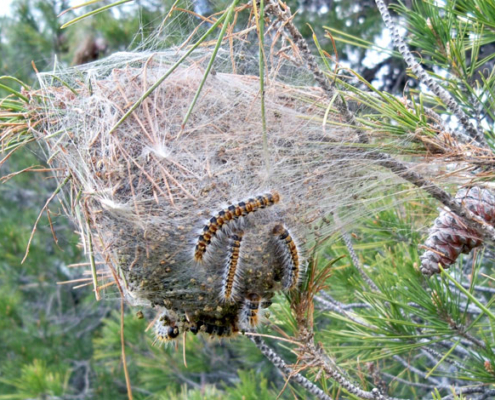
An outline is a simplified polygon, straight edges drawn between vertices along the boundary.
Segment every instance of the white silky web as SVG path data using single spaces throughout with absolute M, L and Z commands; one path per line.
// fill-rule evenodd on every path
M 320 238 L 334 231 L 331 214 L 337 212 L 345 225 L 357 220 L 379 204 L 385 190 L 400 181 L 393 174 L 378 167 L 365 157 L 355 131 L 340 124 L 339 117 L 329 106 L 330 101 L 319 88 L 315 87 L 304 69 L 287 61 L 278 43 L 266 48 L 265 111 L 262 115 L 257 59 L 246 44 L 229 46 L 228 40 L 218 53 L 213 73 L 208 77 L 188 122 L 183 127 L 183 120 L 199 86 L 212 51 L 210 46 L 201 47 L 188 58 L 114 131 L 109 133 L 125 112 L 184 55 L 187 48 L 123 53 L 117 53 L 99 62 L 38 75 L 41 87 L 39 110 L 43 122 L 36 130 L 36 134 L 45 147 L 48 157 L 72 176 L 69 209 L 74 211 L 85 242 L 89 235 L 98 258 L 114 270 L 129 303 L 165 307 L 192 324 L 197 321 L 236 328 L 242 303 L 221 304 L 219 293 L 229 249 L 229 236 L 221 232 L 211 245 L 211 255 L 203 264 L 194 261 L 194 250 L 202 230 L 209 219 L 228 206 L 276 190 L 282 199 L 276 205 L 258 210 L 242 218 L 243 239 L 241 264 L 242 278 L 235 286 L 240 299 L 254 293 L 268 300 L 282 287 L 282 267 L 273 244 L 273 227 L 280 223 L 289 229 L 301 252 L 301 264 L 305 253 Z

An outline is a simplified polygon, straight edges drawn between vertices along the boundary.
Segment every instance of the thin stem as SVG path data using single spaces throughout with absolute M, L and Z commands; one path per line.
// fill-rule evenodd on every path
M 94 288 L 96 300 L 99 301 L 100 299 L 99 290 L 98 286 L 97 273 L 93 247 L 92 236 L 88 218 L 87 220 L 86 218 L 86 231 L 88 242 L 88 255 L 90 262 L 92 278 L 92 280 Z
M 276 0 L 268 0 L 267 3 L 266 11 L 278 18 L 287 29 L 291 35 L 296 45 L 301 52 L 308 68 L 310 70 L 319 86 L 324 90 L 328 97 L 332 99 L 339 112 L 349 124 L 357 127 L 358 125 L 354 115 L 350 112 L 342 98 L 338 96 L 338 93 L 321 70 L 305 39 L 292 21 L 293 16 L 291 14 L 290 9 L 287 5 L 283 5 L 284 9 Z M 358 128 L 356 132 L 361 143 L 368 143 L 368 139 L 362 131 Z
M 332 311 L 338 314 L 342 315 L 351 321 L 362 326 L 372 329 L 375 329 L 375 327 L 363 321 L 352 316 L 347 312 L 339 305 L 335 303 L 332 303 L 318 296 L 315 296 L 314 299 L 316 300 L 324 306 L 324 310 Z
M 212 67 L 219 49 L 223 41 L 224 36 L 229 23 L 232 17 L 234 9 L 238 2 L 238 0 L 234 0 L 231 4 L 227 11 L 227 14 L 221 30 L 216 44 L 212 53 L 203 77 L 192 101 L 183 120 L 181 129 L 183 130 L 186 124 L 202 91 L 204 85 Z
M 262 130 L 263 144 L 263 150 L 265 158 L 265 165 L 268 173 L 271 167 L 270 166 L 268 144 L 267 131 L 266 120 L 265 97 L 265 87 L 264 78 L 265 76 L 264 71 L 265 67 L 264 44 L 264 0 L 260 0 L 260 4 L 259 17 L 258 21 L 259 39 L 259 73 L 260 85 L 261 107 Z M 253 6 L 256 7 L 255 2 L 253 2 Z
M 349 393 L 359 398 L 369 400 L 397 400 L 397 399 L 383 395 L 376 387 L 369 392 L 363 390 L 347 380 L 345 377 L 332 367 L 327 356 L 323 352 L 321 349 L 317 349 L 312 343 L 303 348 L 304 358 L 309 358 L 310 365 L 314 367 L 319 367 L 323 369 L 325 373 L 338 383 L 343 388 Z
M 405 367 L 411 372 L 428 381 L 437 387 L 441 386 L 439 381 L 433 378 L 428 376 L 427 373 L 424 372 L 413 366 L 401 357 L 397 355 L 394 355 L 393 358 Z
M 296 382 L 317 398 L 321 400 L 333 400 L 333 399 L 310 381 L 299 373 L 295 373 L 292 369 L 288 367 L 284 360 L 273 350 L 258 336 L 249 336 L 249 338 L 268 359 L 276 367 L 285 375 Z
M 348 250 L 355 268 L 357 269 L 362 278 L 368 285 L 373 291 L 379 292 L 380 290 L 373 281 L 366 273 L 362 267 L 360 262 L 354 249 L 350 236 L 342 225 L 341 221 L 337 214 L 334 215 L 335 222 L 339 225 L 341 234 L 345 244 Z
M 127 393 L 129 400 L 133 400 L 132 388 L 131 384 L 128 370 L 127 365 L 125 351 L 124 328 L 124 298 L 122 295 L 121 300 L 121 321 L 120 328 L 121 350 L 121 354 L 124 371 Z
M 473 286 L 473 290 L 481 292 L 489 293 L 494 294 L 495 292 L 495 288 L 491 288 L 483 286 L 475 286 L 477 285 Z M 471 287 L 471 285 L 462 283 L 462 287 L 466 289 L 470 289 Z M 453 282 L 449 282 L 449 286 L 456 287 L 457 287 Z
M 228 13 L 224 13 L 193 46 L 160 78 L 141 96 L 121 118 L 109 131 L 108 134 L 112 134 L 139 106 L 160 84 L 171 75 L 176 68 L 179 67 L 186 58 L 205 40 L 210 33 L 214 31 L 219 24 L 226 18 L 227 14 Z

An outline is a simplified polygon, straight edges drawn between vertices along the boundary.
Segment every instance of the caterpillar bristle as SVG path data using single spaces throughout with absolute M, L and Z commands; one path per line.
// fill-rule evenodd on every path
M 298 248 L 289 231 L 283 224 L 276 224 L 273 229 L 272 232 L 276 239 L 280 251 L 279 258 L 283 271 L 283 286 L 285 290 L 293 290 L 298 286 L 301 274 L 301 265 Z

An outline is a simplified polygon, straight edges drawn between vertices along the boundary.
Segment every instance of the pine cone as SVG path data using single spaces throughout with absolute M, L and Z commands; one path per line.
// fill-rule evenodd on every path
M 455 262 L 461 253 L 467 254 L 473 249 L 482 245 L 483 243 L 478 233 L 474 230 L 467 227 L 462 218 L 455 215 L 448 211 L 443 210 L 434 222 L 434 226 L 430 230 L 430 234 L 424 245 L 428 250 L 421 257 L 421 272 L 425 275 L 429 276 L 440 272 L 437 264 L 441 264 L 443 268 L 447 268 Z M 468 210 L 488 223 L 495 221 L 495 194 L 491 191 L 487 189 L 476 187 L 458 190 L 456 197 Z

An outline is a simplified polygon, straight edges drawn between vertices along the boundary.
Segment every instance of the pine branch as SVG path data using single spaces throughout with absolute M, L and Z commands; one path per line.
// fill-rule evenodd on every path
M 397 355 L 394 355 L 393 358 L 405 367 L 410 371 L 425 380 L 428 381 L 437 387 L 440 387 L 441 385 L 439 381 L 429 376 L 424 372 L 413 366 L 408 362 L 401 357 Z
M 364 158 L 376 161 L 378 165 L 388 169 L 403 179 L 424 190 L 434 198 L 450 209 L 450 211 L 463 218 L 467 226 L 479 232 L 484 241 L 495 242 L 495 228 L 484 221 L 465 208 L 452 196 L 419 174 L 411 170 L 399 161 L 394 159 L 388 155 L 378 152 L 370 152 L 357 148 L 352 151 L 360 152 Z
M 349 393 L 354 395 L 361 399 L 372 400 L 398 400 L 398 399 L 384 395 L 376 387 L 369 392 L 363 390 L 350 382 L 336 370 L 332 367 L 325 353 L 321 349 L 317 349 L 312 342 L 311 342 L 302 347 L 301 358 L 305 361 L 307 366 L 323 369 L 325 373 L 338 383 Z
M 367 274 L 362 267 L 358 257 L 354 250 L 351 238 L 343 226 L 337 214 L 335 214 L 334 217 L 335 221 L 340 227 L 340 231 L 345 244 L 348 250 L 355 268 L 357 269 L 359 273 L 362 278 L 368 285 L 373 291 L 379 292 L 380 290 L 373 281 Z
M 494 294 L 495 292 L 495 288 L 491 288 L 483 286 L 476 286 L 476 285 L 472 288 L 476 291 Z M 469 284 L 465 284 L 461 283 L 462 286 L 466 289 L 471 289 L 471 285 Z M 456 288 L 455 284 L 451 282 L 449 282 L 449 286 Z
M 400 378 L 388 373 L 382 373 L 383 376 L 391 379 L 391 383 L 395 381 L 399 382 L 405 385 L 410 386 L 417 387 L 433 391 L 433 390 L 438 389 L 439 389 L 437 385 L 429 385 L 427 384 L 414 382 L 410 381 Z
M 465 331 L 465 327 L 452 321 L 453 322 L 449 323 L 450 328 L 460 336 L 471 342 L 477 346 L 485 350 L 486 350 L 486 346 L 484 342 L 481 341 L 467 332 Z
M 458 388 L 455 393 L 441 398 L 441 400 L 452 400 L 458 397 L 459 396 L 469 394 L 475 394 L 479 393 L 484 395 L 479 398 L 482 399 L 489 398 L 494 395 L 495 395 L 495 390 L 487 390 L 490 389 L 486 386 L 478 386 L 474 387 L 470 387 Z
M 293 17 L 288 6 L 276 0 L 268 0 L 266 8 L 267 14 L 272 14 L 282 22 L 282 26 L 286 27 L 293 39 L 295 44 L 301 52 L 309 70 L 311 71 L 317 83 L 325 92 L 329 98 L 334 99 L 334 105 L 347 122 L 357 128 L 356 132 L 361 143 L 368 143 L 369 141 L 364 132 L 359 129 L 354 114 L 350 112 L 345 102 L 338 95 L 335 89 L 321 70 L 305 39 L 292 21 Z
M 348 313 L 342 308 L 342 304 L 332 299 L 327 293 L 325 296 L 333 300 L 328 301 L 319 296 L 315 296 L 315 299 L 323 306 L 322 310 L 326 310 L 335 312 L 360 325 L 375 330 L 378 328 L 358 319 Z M 431 382 L 434 387 L 439 387 L 440 383 L 439 381 L 429 376 L 424 372 L 414 367 L 404 359 L 398 355 L 392 356 L 395 359 L 411 371 L 427 381 Z M 424 355 L 430 356 L 430 354 L 435 355 L 438 359 L 442 359 L 443 356 L 431 348 L 425 346 L 421 351 L 427 353 Z M 445 359 L 444 361 L 454 365 L 461 369 L 462 367 L 459 363 Z M 451 343 L 448 345 L 449 349 L 455 344 Z M 438 360 L 434 360 L 436 365 Z M 470 337 L 471 341 L 474 338 Z M 469 353 L 465 352 L 468 356 Z
M 310 381 L 299 373 L 295 373 L 292 369 L 288 367 L 284 360 L 273 350 L 258 336 L 249 336 L 249 338 L 268 359 L 276 367 L 289 379 L 292 379 L 317 398 L 321 400 L 333 400 L 333 399 Z
M 312 343 L 303 347 L 302 355 L 305 360 L 309 359 L 310 363 L 305 364 L 311 367 L 321 367 L 325 372 L 329 376 L 343 387 L 348 392 L 362 399 L 371 400 L 400 400 L 385 396 L 376 388 L 370 392 L 366 392 L 350 382 L 341 374 L 332 367 L 321 350 L 317 350 Z M 283 359 L 273 350 L 258 336 L 249 336 L 250 339 L 271 362 L 280 370 L 291 379 L 293 379 L 311 393 L 319 399 L 328 400 L 333 399 L 325 393 L 306 378 L 290 369 Z
M 434 198 L 439 201 L 457 215 L 465 219 L 466 224 L 471 228 L 478 231 L 485 241 L 495 241 L 495 229 L 483 221 L 465 208 L 450 195 L 419 174 L 409 169 L 406 165 L 386 154 L 378 152 L 370 152 L 366 149 L 353 148 L 353 156 L 360 154 L 366 159 L 376 161 L 377 164 L 389 170 L 398 176 L 419 188 L 423 189 Z M 281 6 L 273 0 L 267 2 L 266 12 L 273 15 L 282 21 L 284 26 L 288 29 L 293 38 L 295 43 L 303 54 L 307 62 L 308 67 L 315 77 L 315 79 L 328 94 L 334 96 L 336 91 L 332 88 L 319 68 L 306 42 L 292 21 L 292 17 L 290 13 L 290 9 L 284 4 L 285 10 L 282 10 Z M 353 115 L 347 108 L 345 103 L 341 102 L 336 105 L 347 123 L 358 128 L 358 124 Z M 367 138 L 358 132 L 358 136 L 362 142 L 368 142 Z
M 489 390 L 484 393 L 484 395 L 479 399 L 481 400 L 485 400 L 491 398 L 493 398 L 495 395 L 495 390 Z
M 441 360 L 444 356 L 444 355 L 432 348 L 427 346 L 425 346 L 422 350 L 435 358 L 434 363 L 437 364 L 438 360 Z M 449 358 L 445 358 L 443 361 L 453 366 L 456 368 L 461 370 L 463 367 L 460 363 L 454 360 L 450 360 Z M 426 339 L 424 341 L 420 341 L 423 343 L 428 342 Z
M 470 357 L 471 353 L 463 347 L 461 346 L 470 347 L 471 343 L 469 341 L 461 339 L 460 344 L 456 346 L 453 352 L 458 354 L 459 357 Z M 447 350 L 451 350 L 454 345 L 454 343 L 449 341 L 439 341 L 437 343 Z
M 323 310 L 332 311 L 345 317 L 351 321 L 362 326 L 372 329 L 376 329 L 375 327 L 367 323 L 352 316 L 347 312 L 339 305 L 338 304 L 327 301 L 319 296 L 315 296 L 314 299 L 316 300 L 324 306 L 324 308 L 320 308 Z
M 386 26 L 390 30 L 395 47 L 398 49 L 407 65 L 418 78 L 424 84 L 436 95 L 440 98 L 450 112 L 452 112 L 458 119 L 470 138 L 467 138 L 464 134 L 458 133 L 455 134 L 456 139 L 467 144 L 474 139 L 480 147 L 488 147 L 485 139 L 482 133 L 473 126 L 468 117 L 450 94 L 431 78 L 416 60 L 405 42 L 402 38 L 390 14 L 386 5 L 383 0 L 375 0 L 379 11 Z

